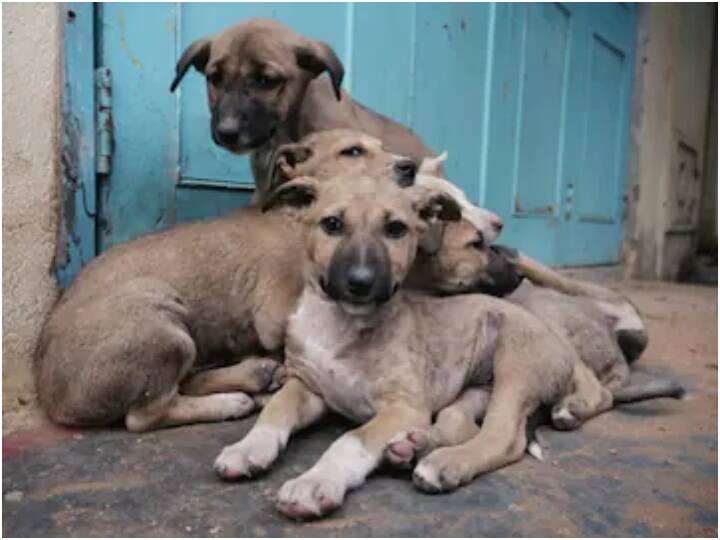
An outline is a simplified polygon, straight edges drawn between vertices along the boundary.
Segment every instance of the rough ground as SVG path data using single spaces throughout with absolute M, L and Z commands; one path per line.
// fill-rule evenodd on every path
M 451 495 L 427 496 L 414 490 L 406 475 L 381 472 L 372 477 L 366 486 L 348 496 L 345 507 L 328 519 L 310 524 L 292 524 L 274 511 L 271 498 L 283 481 L 305 470 L 348 425 L 337 419 L 298 437 L 273 472 L 259 480 L 241 484 L 223 483 L 214 477 L 210 465 L 221 447 L 243 436 L 254 420 L 179 428 L 139 436 L 119 430 L 71 431 L 48 426 L 29 404 L 4 413 L 3 446 L 3 536 L 451 536 L 717 536 L 717 289 L 713 287 L 650 283 L 626 283 L 619 286 L 644 312 L 651 332 L 650 346 L 640 363 L 643 370 L 677 377 L 691 391 L 684 401 L 663 400 L 627 406 L 599 417 L 572 433 L 544 432 L 545 462 L 528 459 L 479 479 Z

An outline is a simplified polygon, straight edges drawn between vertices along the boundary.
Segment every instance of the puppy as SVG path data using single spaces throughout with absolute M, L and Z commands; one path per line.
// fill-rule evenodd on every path
M 383 170 L 383 163 L 391 163 L 394 170 L 386 172 L 394 174 L 398 185 L 405 187 L 413 184 L 445 192 L 458 202 L 461 207 L 463 218 L 475 227 L 484 244 L 488 245 L 497 239 L 503 227 L 502 219 L 491 211 L 474 205 L 467 199 L 462 191 L 442 176 L 441 164 L 447 159 L 447 152 L 436 158 L 424 158 L 419 165 L 412 159 L 402 160 L 400 156 L 386 152 L 380 140 L 358 131 L 346 129 L 334 129 L 310 134 L 297 143 L 282 145 L 275 151 L 273 159 L 274 165 L 270 177 L 270 189 L 276 188 L 279 184 L 301 176 L 309 176 L 319 178 L 330 178 L 340 175 L 352 177 L 370 169 Z M 436 239 L 438 232 L 434 230 L 434 234 L 426 233 L 422 245 L 430 252 L 437 250 Z M 263 205 L 265 197 L 260 195 L 259 203 Z
M 639 311 L 627 298 L 605 287 L 569 278 L 514 250 L 501 246 L 483 246 L 476 243 L 477 233 L 468 223 L 445 223 L 441 247 L 434 255 L 419 254 L 413 269 L 425 276 L 432 276 L 433 290 L 427 292 L 451 294 L 492 291 L 494 287 L 509 291 L 526 277 L 528 281 L 506 296 L 506 300 L 524 308 L 545 322 L 553 332 L 563 336 L 573 346 L 579 357 L 601 384 L 612 393 L 614 404 L 664 397 L 679 398 L 684 394 L 683 388 L 672 380 L 652 379 L 642 384 L 630 384 L 630 364 L 640 356 L 648 341 L 647 331 Z M 388 449 L 388 459 L 393 463 L 406 466 L 440 446 L 452 446 L 466 442 L 479 431 L 476 421 L 481 420 L 485 414 L 491 391 L 490 387 L 468 389 L 454 404 L 440 412 L 432 428 L 398 435 Z M 554 410 L 553 421 L 558 428 L 568 429 L 577 426 L 580 422 L 571 409 Z M 531 444 L 529 451 L 536 457 L 541 457 L 539 446 Z M 436 485 L 425 485 L 428 490 L 441 489 Z
M 414 188 L 404 190 L 363 177 L 345 181 L 353 186 L 341 198 L 334 194 L 342 183 L 320 185 L 312 179 L 296 179 L 278 188 L 274 204 L 306 204 L 311 198 L 316 202 L 306 218 L 304 291 L 288 324 L 285 353 L 289 380 L 270 400 L 245 439 L 224 449 L 215 462 L 216 472 L 226 480 L 250 477 L 271 467 L 294 432 L 316 421 L 330 409 L 362 424 L 339 438 L 310 470 L 281 486 L 277 500 L 279 510 L 293 519 L 312 519 L 326 514 L 341 505 L 347 491 L 360 486 L 400 435 L 428 429 L 433 415 L 459 403 L 473 408 L 480 399 L 472 393 L 493 384 L 482 428 L 459 447 L 437 449 L 419 462 L 415 470 L 415 484 L 428 491 L 449 490 L 477 476 L 521 458 L 527 445 L 526 430 L 528 416 L 543 404 L 553 407 L 553 420 L 568 428 L 612 406 L 613 396 L 582 362 L 568 339 L 527 310 L 503 300 L 476 294 L 436 297 L 400 288 L 413 264 L 418 241 L 431 218 L 459 221 L 459 206 L 445 194 Z
M 326 43 L 307 39 L 274 20 L 252 19 L 228 28 L 215 36 L 197 40 L 184 51 L 176 66 L 176 75 L 171 85 L 171 91 L 175 90 L 191 65 L 204 74 L 207 81 L 207 93 L 211 116 L 211 133 L 215 143 L 235 153 L 250 153 L 256 184 L 254 203 L 267 194 L 272 153 L 279 144 L 296 141 L 313 132 L 336 128 L 350 128 L 360 130 L 380 139 L 389 152 L 410 157 L 418 161 L 425 157 L 435 155 L 410 130 L 354 101 L 341 87 L 345 69 L 335 53 Z M 318 76 L 326 72 L 330 78 Z
M 248 395 L 271 390 L 283 374 L 278 363 L 287 319 L 302 289 L 301 267 L 303 228 L 297 224 L 298 214 L 284 207 L 266 214 L 259 208 L 242 208 L 224 218 L 178 226 L 168 231 L 143 237 L 108 250 L 86 267 L 56 305 L 44 325 L 35 353 L 35 378 L 40 403 L 52 420 L 67 425 L 103 425 L 122 419 L 129 430 L 140 431 L 193 422 L 220 420 L 248 415 L 256 405 Z M 377 140 L 357 132 L 331 132 L 316 135 L 306 146 L 281 149 L 276 170 L 302 164 L 289 156 L 304 154 L 303 168 L 316 172 L 320 181 L 330 181 L 338 171 L 349 170 L 403 186 L 414 181 L 415 162 L 383 151 Z M 417 275 L 417 282 L 433 288 Z
M 42 328 L 34 356 L 35 379 L 40 403 L 52 421 L 75 426 L 101 425 L 123 420 L 130 431 L 141 431 L 191 422 L 215 421 L 244 416 L 254 409 L 255 403 L 247 394 L 269 391 L 280 375 L 277 357 L 282 348 L 286 323 L 303 287 L 301 272 L 303 228 L 297 224 L 297 213 L 284 207 L 264 214 L 260 208 L 242 208 L 223 218 L 186 224 L 113 247 L 87 265 L 53 308 Z M 361 147 L 363 155 L 329 161 L 335 164 L 317 171 L 326 182 L 331 179 L 325 175 L 347 167 L 357 172 L 371 174 L 389 183 L 407 184 L 414 172 L 407 159 L 383 152 L 375 143 L 355 135 L 343 137 L 347 144 L 336 147 L 338 155 L 352 154 Z M 186 379 L 192 371 L 220 365 L 229 366 L 206 371 Z

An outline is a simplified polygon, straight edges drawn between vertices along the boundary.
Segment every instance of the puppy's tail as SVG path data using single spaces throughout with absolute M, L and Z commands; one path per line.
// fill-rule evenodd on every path
M 529 281 L 536 285 L 552 289 L 562 293 L 574 296 L 582 296 L 594 299 L 623 303 L 627 301 L 623 296 L 605 287 L 575 279 L 561 274 L 538 261 L 516 251 L 516 256 L 510 259 Z
M 685 394 L 685 390 L 681 385 L 674 381 L 663 379 L 655 379 L 644 383 L 635 383 L 613 390 L 614 403 L 618 404 L 623 403 L 629 403 L 658 398 L 668 398 L 681 399 Z

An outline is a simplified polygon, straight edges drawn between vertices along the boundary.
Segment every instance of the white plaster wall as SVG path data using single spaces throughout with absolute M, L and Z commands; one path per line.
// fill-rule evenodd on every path
M 4 4 L 2 22 L 3 122 L 2 203 L 3 324 L 2 349 L 3 414 L 32 399 L 33 389 L 31 374 L 32 350 L 45 314 L 54 301 L 57 291 L 51 268 L 54 254 L 57 219 L 58 125 L 60 50 L 60 24 L 57 5 L 33 3 L 17 4 Z
M 690 146 L 697 152 L 698 170 L 703 168 L 706 136 L 709 123 L 708 106 L 711 87 L 711 61 L 713 49 L 715 4 L 642 4 L 638 36 L 637 63 L 632 131 L 632 154 L 629 183 L 631 207 L 626 230 L 625 259 L 627 274 L 633 277 L 655 279 L 676 279 L 685 260 L 692 255 L 697 245 L 700 205 L 695 203 L 700 196 L 702 171 L 693 185 L 687 187 L 679 181 L 677 156 L 678 140 Z M 692 208 L 692 216 L 677 226 L 679 208 Z M 692 205 L 682 207 L 680 198 L 692 200 Z

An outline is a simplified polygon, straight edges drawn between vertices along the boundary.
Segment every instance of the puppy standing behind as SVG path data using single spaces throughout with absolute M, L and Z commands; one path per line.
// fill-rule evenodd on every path
M 305 38 L 275 20 L 252 19 L 233 26 L 214 36 L 195 41 L 183 52 L 176 66 L 176 75 L 171 85 L 171 91 L 175 90 L 191 66 L 205 74 L 209 107 L 211 114 L 211 134 L 215 143 L 235 153 L 251 153 L 252 166 L 257 188 L 255 202 L 268 193 L 272 153 L 281 144 L 298 140 L 313 132 L 339 128 L 355 129 L 379 138 L 389 152 L 410 157 L 417 161 L 435 154 L 415 135 L 402 125 L 359 104 L 341 89 L 345 69 L 335 53 L 326 43 Z M 318 77 L 327 71 L 329 78 Z

